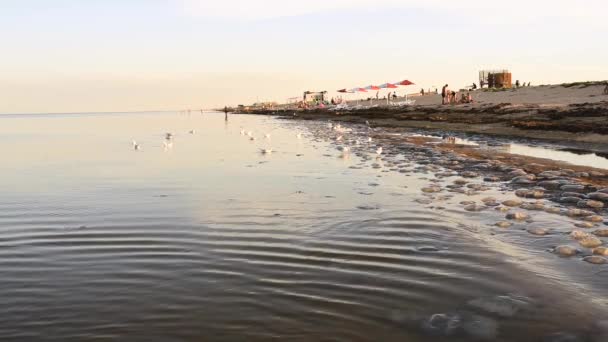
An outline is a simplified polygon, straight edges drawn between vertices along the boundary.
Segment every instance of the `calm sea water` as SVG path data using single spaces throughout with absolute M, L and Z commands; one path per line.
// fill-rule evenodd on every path
M 395 173 L 378 161 L 363 162 L 355 155 L 345 158 L 322 132 L 324 123 L 285 122 L 268 117 L 231 115 L 227 123 L 221 114 L 136 113 L 132 114 L 13 115 L 0 117 L 0 143 L 3 148 L 0 176 L 0 341 L 348 341 L 542 341 L 549 335 L 562 332 L 601 341 L 597 326 L 605 319 L 607 280 L 605 267 L 556 258 L 546 250 L 560 238 L 530 239 L 526 233 L 502 234 L 486 227 L 496 219 L 484 213 L 466 213 L 447 202 L 435 208 L 415 201 L 432 175 Z M 562 217 L 540 216 L 535 224 L 555 227 L 564 224 Z M 171 146 L 165 146 L 166 132 L 175 134 Z M 240 133 L 242 128 L 253 133 L 255 141 Z M 259 148 L 273 148 L 273 154 L 261 154 Z M 133 150 L 132 139 L 141 144 L 141 151 Z

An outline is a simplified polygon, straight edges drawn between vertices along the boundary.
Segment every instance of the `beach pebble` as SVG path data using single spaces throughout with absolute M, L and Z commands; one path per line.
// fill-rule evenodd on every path
M 429 187 L 424 187 L 420 190 L 423 192 L 428 193 L 436 193 L 441 191 L 441 188 L 436 186 L 431 186 Z
M 569 184 L 567 185 L 565 185 L 561 186 L 560 190 L 567 192 L 584 192 L 585 190 L 585 186 L 581 185 Z
M 578 241 L 580 245 L 586 248 L 594 248 L 598 247 L 602 245 L 602 241 L 596 237 L 594 236 L 589 236 L 578 240 Z
M 475 201 L 461 201 L 460 204 L 465 206 L 472 205 L 476 203 Z
M 519 200 L 520 199 L 516 199 L 512 200 L 507 200 L 502 202 L 502 204 L 508 207 L 518 207 L 523 204 L 523 201 Z
M 580 199 L 585 199 L 586 197 L 585 195 L 581 193 L 571 192 L 563 192 L 561 195 L 561 197 L 576 197 Z
M 539 174 L 538 175 L 539 178 L 545 178 L 549 179 L 562 177 L 561 176 L 561 172 L 559 171 L 545 171 Z
M 566 204 L 578 204 L 581 200 L 581 198 L 577 197 L 570 196 L 568 197 L 560 197 L 558 201 L 558 202 Z
M 593 232 L 591 233 L 594 234 L 595 236 L 602 237 L 608 237 L 608 229 L 600 229 Z
M 575 224 L 576 227 L 581 228 L 587 228 L 585 229 L 593 228 L 594 226 L 594 224 L 590 222 L 579 222 Z
M 547 190 L 556 190 L 560 189 L 561 185 L 561 183 L 557 181 L 542 181 L 538 183 L 538 187 L 539 186 Z
M 582 200 L 577 203 L 577 206 L 583 208 L 590 208 L 599 209 L 604 207 L 604 203 L 600 201 L 590 200 Z
M 512 213 L 508 213 L 506 216 L 506 219 L 511 220 L 525 220 L 529 218 L 529 215 L 525 213 L 521 212 L 516 212 Z
M 507 221 L 500 221 L 496 223 L 495 222 L 495 226 L 499 227 L 500 228 L 508 228 L 512 226 L 512 223 Z
M 600 192 L 598 192 L 588 193 L 587 197 L 593 200 L 601 201 L 604 202 L 608 202 L 608 193 Z
M 532 180 L 527 176 L 519 176 L 521 177 L 516 177 L 511 180 L 511 183 L 515 184 L 524 185 L 534 184 L 535 182 Z
M 576 209 L 569 209 L 566 213 L 567 216 L 572 217 L 585 217 L 594 215 L 594 213 L 586 210 Z
M 513 177 L 523 176 L 527 175 L 527 172 L 521 169 L 516 169 L 512 171 L 507 174 L 511 177 Z
M 527 203 L 523 203 L 520 207 L 521 209 L 532 210 L 544 210 L 544 204 L 540 202 L 525 202 Z
M 475 178 L 479 176 L 479 174 L 475 172 L 471 171 L 466 171 L 462 173 L 461 172 L 461 176 L 467 178 Z
M 576 248 L 569 246 L 565 245 L 561 245 L 563 246 L 558 246 L 553 249 L 553 252 L 561 257 L 570 257 L 575 255 L 579 252 Z
M 469 183 L 470 182 L 464 179 L 458 179 L 453 182 L 453 183 L 457 185 L 465 185 Z
M 486 182 L 499 182 L 502 180 L 498 177 L 485 177 L 483 180 Z
M 477 212 L 482 211 L 486 209 L 484 206 L 480 206 L 476 204 L 472 204 L 464 207 L 464 210 L 471 212 Z
M 561 213 L 561 209 L 556 207 L 548 207 L 544 209 L 545 212 L 553 214 L 559 214 Z
M 583 261 L 593 264 L 599 265 L 608 263 L 608 260 L 605 258 L 601 256 L 593 255 L 595 256 L 588 256 L 584 258 L 583 257 Z
M 588 216 L 584 218 L 585 221 L 597 223 L 605 221 L 603 220 L 605 219 L 601 216 L 597 215 L 591 215 L 593 216 Z
M 595 255 L 604 256 L 608 256 L 608 248 L 604 247 L 598 247 L 593 249 L 593 254 Z
M 588 233 L 580 230 L 575 230 L 570 233 L 570 235 L 571 237 L 576 240 L 580 240 L 592 236 Z
M 533 228 L 528 228 L 527 231 L 530 234 L 540 236 L 544 236 L 548 234 L 549 234 L 549 229 L 543 228 L 537 228 L 531 227 Z

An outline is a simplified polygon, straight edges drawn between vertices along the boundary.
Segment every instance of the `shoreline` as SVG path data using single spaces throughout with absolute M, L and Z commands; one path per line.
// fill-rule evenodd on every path
M 367 120 L 375 127 L 408 129 L 458 133 L 478 134 L 505 138 L 542 140 L 576 144 L 591 144 L 580 150 L 608 153 L 608 95 L 601 95 L 601 86 L 584 86 L 577 88 L 558 86 L 543 86 L 495 92 L 481 91 L 473 92 L 477 102 L 472 104 L 440 105 L 440 96 L 432 95 L 418 96 L 414 105 L 402 107 L 386 107 L 374 106 L 370 108 L 353 107 L 347 110 L 338 110 L 318 109 L 310 110 L 278 109 L 254 110 L 237 112 L 244 114 L 275 115 L 286 119 L 301 120 L 328 120 L 345 122 L 355 124 L 365 124 Z

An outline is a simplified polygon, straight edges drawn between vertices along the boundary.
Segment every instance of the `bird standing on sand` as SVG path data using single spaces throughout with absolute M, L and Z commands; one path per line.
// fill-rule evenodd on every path
M 268 139 L 272 138 L 271 137 L 271 134 L 267 133 L 266 135 L 265 133 L 265 138 Z
M 241 127 L 240 134 L 241 135 L 245 135 L 245 130 L 242 128 Z
M 191 131 L 190 129 L 189 134 L 193 134 L 192 135 L 196 133 L 194 129 L 192 130 Z
M 297 133 L 296 137 L 298 138 L 296 139 L 301 139 L 302 137 L 302 133 Z
M 273 152 L 272 148 L 266 148 L 268 149 L 261 148 L 260 151 L 263 154 L 271 154 Z
M 134 140 L 132 142 L 134 150 L 140 150 L 141 146 Z
M 384 148 L 380 147 L 376 150 L 376 154 L 379 156 L 383 153 L 383 149 Z
M 173 138 L 173 134 L 171 133 L 165 133 L 165 139 L 167 140 L 171 140 Z

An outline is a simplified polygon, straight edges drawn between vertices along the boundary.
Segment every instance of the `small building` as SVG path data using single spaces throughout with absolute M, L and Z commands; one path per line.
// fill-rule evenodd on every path
M 327 93 L 327 91 L 313 92 L 309 91 L 305 91 L 303 97 L 303 102 L 308 103 L 313 103 L 324 102 L 325 100 L 325 96 Z
M 505 69 L 501 70 L 483 70 L 479 72 L 479 81 L 481 87 L 487 86 L 489 88 L 512 88 L 512 73 L 508 70 Z

